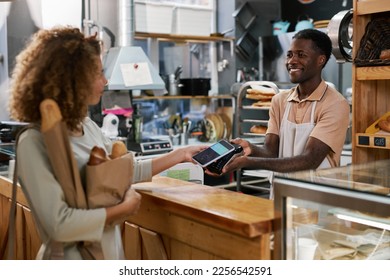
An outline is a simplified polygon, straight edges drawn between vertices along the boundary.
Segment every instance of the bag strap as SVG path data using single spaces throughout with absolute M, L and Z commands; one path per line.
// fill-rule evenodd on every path
M 7 231 L 8 238 L 6 238 L 4 246 L 4 252 L 8 240 L 8 259 L 12 261 L 15 257 L 15 229 L 16 206 L 18 182 L 17 155 L 17 148 L 19 140 L 20 135 L 29 129 L 35 129 L 39 130 L 39 124 L 29 124 L 22 128 L 16 135 L 14 152 L 15 164 L 13 176 L 12 180 L 12 190 L 11 207 L 9 217 L 9 222 L 8 226 Z M 63 259 L 64 257 L 63 248 L 62 243 L 54 241 L 49 241 L 50 252 L 50 256 L 47 256 L 48 259 Z M 35 212 L 32 205 L 29 205 L 32 212 Z M 37 219 L 37 217 L 34 218 Z
M 8 259 L 10 260 L 14 259 L 15 239 L 15 220 L 16 210 L 17 188 L 17 172 L 17 147 L 19 138 L 21 134 L 31 128 L 35 128 L 38 126 L 33 124 L 29 124 L 21 129 L 16 135 L 14 152 L 15 162 L 13 177 L 12 188 L 11 209 L 10 209 L 8 229 Z

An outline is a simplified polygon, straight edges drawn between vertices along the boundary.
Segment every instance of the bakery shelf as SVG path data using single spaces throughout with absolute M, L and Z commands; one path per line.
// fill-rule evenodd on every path
M 136 100 L 153 100 L 157 99 L 162 100 L 162 99 L 167 100 L 172 100 L 176 99 L 180 100 L 187 99 L 234 99 L 234 96 L 230 95 L 211 95 L 213 96 L 199 95 L 194 96 L 188 95 L 174 95 L 176 96 L 171 95 L 168 95 L 164 96 L 134 96 L 133 98 Z
M 385 80 L 389 79 L 390 75 L 390 66 L 372 66 L 368 67 L 357 67 L 356 72 L 356 79 L 360 81 L 369 80 Z
M 352 130 L 354 134 L 352 144 L 352 163 L 356 164 L 376 161 L 386 159 L 390 159 L 390 147 L 389 149 L 390 138 L 388 135 L 384 136 L 372 135 L 367 133 L 363 133 L 370 123 L 389 110 L 389 94 L 388 89 L 390 85 L 390 67 L 385 60 L 381 62 L 372 57 L 372 61 L 368 61 L 367 64 L 355 61 L 352 66 L 352 90 L 353 94 L 352 103 Z M 367 25 L 375 19 L 387 19 L 390 11 L 389 0 L 353 0 L 353 35 L 354 57 L 357 57 L 361 44 L 369 49 L 369 45 L 362 41 L 366 33 Z
M 358 0 L 357 3 L 356 11 L 357 15 L 365 15 L 375 13 L 381 13 L 379 12 L 389 11 L 389 4 L 388 0 L 375 0 L 377 1 L 369 0 Z
M 257 110 L 268 110 L 271 108 L 269 107 L 260 107 L 249 105 L 251 106 L 242 106 L 242 109 Z
M 266 134 L 252 133 L 248 132 L 244 132 L 243 134 L 242 132 L 242 135 L 247 136 L 256 136 L 260 137 L 260 136 L 264 137 L 265 135 Z
M 390 134 L 387 135 L 383 134 L 373 134 L 361 133 L 357 133 L 356 136 L 356 146 L 361 147 L 373 148 L 382 149 L 390 149 Z
M 216 35 L 206 36 L 184 35 L 173 34 L 153 33 L 136 32 L 135 34 L 135 38 L 138 39 L 147 39 L 151 38 L 158 39 L 159 41 L 182 42 L 204 43 L 213 42 L 232 42 L 236 39 L 235 38 Z
M 258 100 L 246 98 L 247 94 L 247 89 L 259 86 L 266 86 L 272 88 L 277 93 L 279 92 L 279 88 L 275 83 L 268 81 L 248 81 L 241 86 L 237 96 L 237 109 L 235 122 L 236 128 L 235 133 L 235 137 L 245 138 L 253 144 L 257 144 L 255 140 L 262 139 L 261 146 L 264 142 L 265 134 L 253 133 L 249 131 L 251 126 L 247 124 L 253 123 L 252 124 L 268 125 L 270 107 L 259 107 L 251 105 Z M 237 170 L 237 191 L 242 191 L 243 188 L 254 189 L 258 190 L 263 193 L 267 194 L 270 190 L 268 185 L 264 187 L 262 186 L 255 186 L 246 182 L 245 178 L 248 177 L 248 170 L 244 169 Z M 270 182 L 268 177 L 269 171 L 264 171 L 251 174 L 263 182 Z
M 245 119 L 243 120 L 242 121 L 242 122 L 247 123 L 254 123 L 267 125 L 268 124 L 268 120 L 251 119 Z

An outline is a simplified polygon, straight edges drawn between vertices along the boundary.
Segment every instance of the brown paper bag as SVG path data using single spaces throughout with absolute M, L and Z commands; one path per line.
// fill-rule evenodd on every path
M 88 208 L 91 209 L 115 205 L 122 201 L 125 193 L 129 188 L 131 184 L 133 176 L 133 153 L 129 153 L 121 157 L 106 161 L 98 165 L 87 165 L 86 170 L 86 189 Z

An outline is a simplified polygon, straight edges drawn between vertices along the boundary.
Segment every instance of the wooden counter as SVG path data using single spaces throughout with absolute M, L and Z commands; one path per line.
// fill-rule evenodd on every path
M 155 177 L 152 182 L 142 183 L 132 186 L 142 192 L 142 201 L 139 213 L 135 216 L 128 218 L 128 222 L 155 232 L 160 235 L 168 259 L 271 259 L 269 238 L 272 230 L 273 212 L 273 201 L 213 187 L 199 185 L 178 180 L 162 177 Z
M 230 191 L 169 178 L 156 176 L 151 182 L 137 184 L 132 186 L 142 194 L 142 201 L 140 209 L 137 215 L 129 217 L 123 224 L 123 238 L 126 257 L 132 259 L 271 259 L 269 236 L 272 230 L 273 214 L 273 201 Z M 23 194 L 19 188 L 17 200 L 18 201 L 16 223 L 16 259 L 34 259 L 40 245 L 40 241 L 27 203 Z M 6 178 L 0 176 L 0 208 L 1 214 L 0 229 L 0 259 L 5 259 L 5 250 L 1 251 L 1 246 L 5 241 L 8 222 L 12 182 Z

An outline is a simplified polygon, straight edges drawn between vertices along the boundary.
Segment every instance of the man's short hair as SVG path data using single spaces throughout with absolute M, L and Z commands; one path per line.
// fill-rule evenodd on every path
M 312 40 L 314 44 L 320 52 L 322 54 L 326 56 L 326 62 L 328 61 L 331 55 L 332 51 L 332 44 L 331 40 L 327 34 L 323 32 L 316 29 L 305 29 L 296 33 L 293 37 L 293 39 L 303 39 Z

